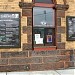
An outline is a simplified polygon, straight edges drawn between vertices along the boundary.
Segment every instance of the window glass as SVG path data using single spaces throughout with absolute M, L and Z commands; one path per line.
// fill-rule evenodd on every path
M 35 2 L 40 3 L 53 3 L 52 0 L 35 0 Z
M 46 8 L 38 7 L 34 7 L 33 10 L 33 24 L 34 22 L 33 26 L 37 26 L 48 27 L 46 26 L 54 27 L 54 10 L 51 8 Z
M 34 34 L 34 44 L 44 44 L 44 40 L 43 42 L 44 38 L 44 28 L 34 28 L 33 32 Z
M 48 45 L 48 44 L 52 46 L 53 44 L 54 46 L 54 37 L 53 39 L 54 35 L 54 31 L 55 32 L 53 28 L 43 28 L 41 27 L 37 28 L 39 27 L 34 27 L 33 34 L 34 34 L 33 38 L 34 42 L 34 45 L 37 44 L 35 45 L 39 44 Z
M 55 38 L 54 33 L 55 35 L 55 30 L 52 28 L 45 28 L 44 41 L 45 39 L 44 43 L 45 41 L 45 44 L 54 45 L 55 43 L 54 44 L 55 39 L 54 36 Z

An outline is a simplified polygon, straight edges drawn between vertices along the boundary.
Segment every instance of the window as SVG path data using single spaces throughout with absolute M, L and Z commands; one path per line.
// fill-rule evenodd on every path
M 17 47 L 15 48 L 20 47 L 20 13 L 18 12 L 0 12 L 0 48 L 10 48 Z
M 53 4 L 52 0 L 35 0 L 34 3 L 35 1 L 35 7 L 33 7 L 33 41 L 34 47 L 45 46 L 55 46 L 55 10 L 53 8 L 54 6 L 50 4 Z M 36 6 L 36 4 L 37 2 L 38 4 Z M 46 3 L 46 5 L 42 5 L 45 4 Z M 47 5 L 48 3 L 49 5 L 50 6 Z M 43 3 L 41 4 L 38 3 Z

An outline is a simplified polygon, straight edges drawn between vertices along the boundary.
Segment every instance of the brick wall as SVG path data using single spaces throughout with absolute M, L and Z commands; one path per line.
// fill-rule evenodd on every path
M 57 13 L 56 15 L 57 21 L 56 20 L 57 30 L 56 38 L 57 42 L 57 50 L 45 51 L 33 51 L 32 48 L 32 6 L 34 5 L 31 0 L 0 0 L 0 11 L 7 12 L 11 11 L 12 12 L 21 12 L 21 48 L 13 49 L 12 48 L 8 49 L 0 49 L 0 71 L 34 71 L 39 70 L 37 71 L 49 70 L 64 69 L 71 67 L 74 67 L 73 57 L 71 56 L 75 55 L 72 53 L 75 52 L 71 49 L 68 50 L 67 48 L 65 51 L 66 45 L 64 44 L 66 44 L 64 40 L 61 39 L 65 37 L 62 37 L 62 35 L 65 35 L 65 30 L 66 32 L 65 28 L 67 28 L 63 25 L 62 27 L 62 20 L 61 22 L 62 18 L 64 21 L 65 17 L 65 11 L 67 8 L 67 6 L 64 6 L 61 2 L 61 0 L 57 1 L 58 2 L 62 4 L 57 4 L 55 8 Z
M 15 52 L 1 52 L 0 55 L 0 71 L 10 71 L 8 72 L 13 71 L 38 71 L 49 70 L 64 69 L 71 67 L 75 66 L 74 65 L 74 64 L 71 60 L 70 58 L 73 52 L 71 51 L 73 50 L 66 50 L 68 51 L 62 50 L 55 50 L 51 51 L 29 51 Z
M 75 1 L 73 0 L 66 0 L 67 3 L 65 3 L 69 5 L 69 7 L 67 11 L 65 11 L 65 15 L 62 19 L 61 17 L 61 26 L 64 27 L 65 27 L 65 32 L 66 30 L 66 16 L 75 16 L 75 12 L 74 14 L 75 10 L 74 11 L 75 7 L 74 9 L 75 5 Z M 61 37 L 62 37 L 61 40 L 63 42 L 65 42 L 65 49 L 75 49 L 75 41 L 66 41 L 66 32 L 62 34 Z

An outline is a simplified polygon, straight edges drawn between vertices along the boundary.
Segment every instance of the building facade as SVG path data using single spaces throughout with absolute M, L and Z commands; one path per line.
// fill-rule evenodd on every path
M 75 19 L 75 15 L 74 11 L 75 11 L 74 7 L 75 1 L 73 0 L 40 0 L 19 0 L 0 0 L 0 38 L 0 71 L 8 71 L 6 72 L 15 71 L 36 71 L 53 70 L 70 68 L 74 68 L 75 65 L 74 64 L 75 56 L 74 58 L 75 52 L 75 24 L 74 26 Z

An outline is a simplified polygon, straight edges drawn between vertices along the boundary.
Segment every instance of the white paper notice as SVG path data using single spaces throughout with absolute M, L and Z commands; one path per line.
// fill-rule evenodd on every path
M 39 38 L 40 40 L 40 34 L 35 34 L 35 40 L 36 42 Z
M 43 44 L 43 38 L 38 38 L 40 39 L 36 40 L 36 44 Z

